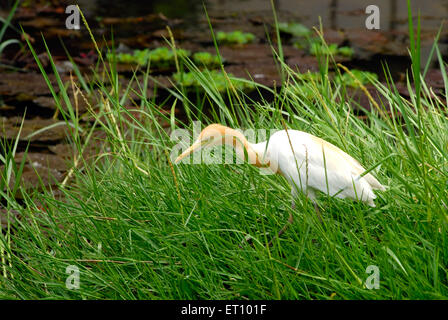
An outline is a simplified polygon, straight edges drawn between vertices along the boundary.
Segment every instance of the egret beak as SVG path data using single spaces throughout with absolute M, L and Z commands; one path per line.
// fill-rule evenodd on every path
M 194 152 L 195 151 L 201 149 L 204 143 L 204 141 L 200 140 L 198 141 L 197 141 L 186 150 L 179 156 L 176 159 L 174 163 L 176 164 L 178 163 L 184 158 L 188 156 Z

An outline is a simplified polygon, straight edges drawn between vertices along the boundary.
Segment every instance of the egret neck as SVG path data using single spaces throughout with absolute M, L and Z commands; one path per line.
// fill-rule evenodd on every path
M 206 147 L 221 145 L 226 145 L 234 148 L 238 157 L 239 157 L 258 167 L 264 167 L 269 166 L 269 159 L 265 156 L 266 142 L 264 142 L 253 144 L 248 141 L 244 135 L 244 134 L 237 130 L 217 124 L 212 124 L 205 128 L 200 134 L 197 140 L 184 152 L 174 161 L 177 163 L 185 157 L 186 157 L 195 151 Z

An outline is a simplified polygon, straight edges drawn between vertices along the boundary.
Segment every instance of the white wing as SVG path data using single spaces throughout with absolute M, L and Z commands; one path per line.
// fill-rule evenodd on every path
M 277 163 L 278 170 L 292 185 L 294 189 L 299 190 L 313 198 L 313 191 L 318 190 L 332 196 L 343 198 L 349 198 L 365 202 L 374 207 L 373 201 L 376 197 L 372 189 L 384 187 L 370 174 L 360 177 L 365 170 L 356 160 L 335 146 L 319 138 L 313 136 L 307 133 L 295 130 L 288 130 L 288 134 L 284 131 L 280 131 L 271 136 L 268 146 L 269 158 Z

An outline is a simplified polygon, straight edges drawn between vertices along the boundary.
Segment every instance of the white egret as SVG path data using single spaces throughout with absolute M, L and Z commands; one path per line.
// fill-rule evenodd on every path
M 363 202 L 370 206 L 375 207 L 374 201 L 376 197 L 374 190 L 385 190 L 384 186 L 370 173 L 362 174 L 366 171 L 357 160 L 329 142 L 305 132 L 290 129 L 278 131 L 271 135 L 268 141 L 254 144 L 249 142 L 241 132 L 218 124 L 213 124 L 206 127 L 200 134 L 197 140 L 175 160 L 175 164 L 193 152 L 206 146 L 227 145 L 232 146 L 240 157 L 247 155 L 248 162 L 258 167 L 268 166 L 275 172 L 285 177 L 291 185 L 293 198 L 297 197 L 298 192 L 302 192 L 313 201 L 318 212 L 316 205 L 316 191 L 320 191 L 330 196 L 344 199 L 347 198 Z M 292 223 L 292 215 L 288 221 Z M 284 227 L 279 234 L 284 233 Z

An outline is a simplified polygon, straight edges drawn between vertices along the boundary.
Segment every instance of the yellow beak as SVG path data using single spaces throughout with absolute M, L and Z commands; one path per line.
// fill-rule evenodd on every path
M 186 150 L 179 156 L 176 159 L 174 163 L 176 164 L 178 163 L 184 158 L 188 156 L 196 150 L 201 148 L 202 144 L 202 142 L 201 141 L 197 141 Z

